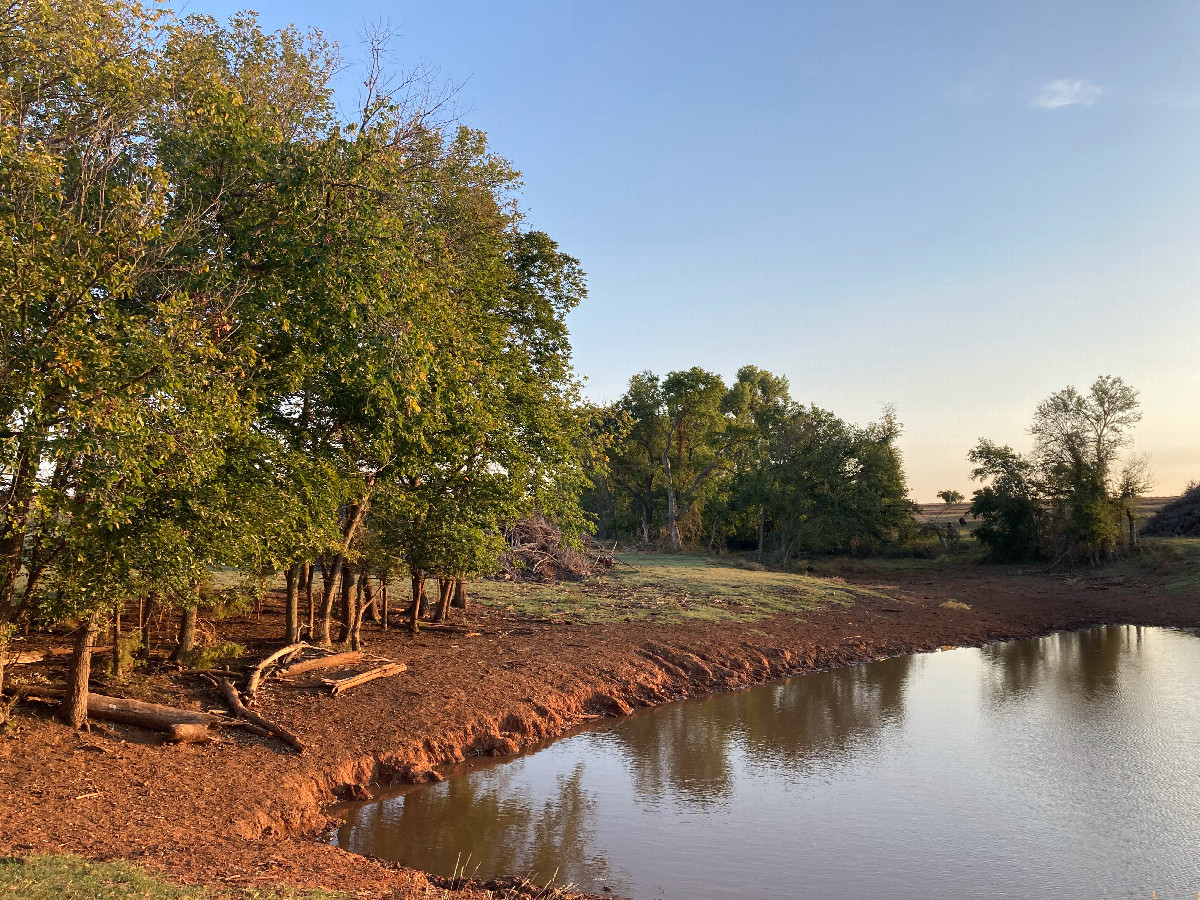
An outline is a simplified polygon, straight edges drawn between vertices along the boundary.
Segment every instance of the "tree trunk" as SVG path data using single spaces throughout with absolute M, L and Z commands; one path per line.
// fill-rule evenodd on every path
M 92 649 L 98 629 L 97 615 L 92 613 L 77 627 L 65 694 L 59 714 L 63 722 L 76 729 L 82 728 L 87 721 L 88 687 L 91 667 Z
M 338 643 L 344 643 L 350 639 L 354 628 L 354 623 L 357 617 L 356 590 L 357 584 L 353 572 L 344 564 L 341 581 L 341 594 L 339 602 L 339 624 Z
M 761 561 L 763 557 L 765 536 L 765 507 L 760 509 L 760 517 L 758 533 L 757 559 Z
M 364 601 L 364 612 L 367 618 L 374 624 L 379 624 L 381 619 L 377 597 L 369 575 L 365 567 L 360 575 L 360 588 Z
M 1127 509 L 1125 512 L 1128 523 L 1129 539 L 1129 543 L 1131 547 L 1137 547 L 1137 537 L 1135 527 L 1135 520 L 1131 510 Z
M 318 620 L 316 624 L 317 632 L 315 638 L 318 644 L 326 645 L 330 644 L 330 626 L 334 601 L 336 600 L 335 590 L 340 572 L 343 566 L 343 558 L 339 553 L 330 564 L 322 563 L 323 589 Z
M 414 636 L 419 632 L 419 618 L 420 610 L 424 596 L 424 573 L 416 569 L 412 574 L 412 603 L 410 607 L 410 631 Z
M 673 552 L 681 551 L 681 543 L 678 531 L 677 522 L 678 513 L 676 496 L 672 480 L 672 474 L 668 448 L 663 450 L 661 459 L 664 473 L 667 495 L 667 524 L 671 540 Z
M 362 649 L 361 632 L 361 625 L 369 603 L 364 599 L 369 585 L 369 576 L 365 570 L 365 563 L 362 570 L 359 574 L 355 605 L 350 636 L 351 649 L 356 651 Z
M 382 578 L 379 592 L 382 608 L 382 626 L 384 631 L 387 631 L 389 626 L 389 614 L 388 585 L 387 578 Z
M 308 629 L 307 633 L 310 640 L 313 638 L 314 618 L 315 614 L 312 586 L 313 579 L 315 572 L 315 565 L 310 563 L 304 565 L 302 569 L 304 580 L 304 590 L 308 613 Z
M 113 614 L 111 628 L 112 647 L 109 671 L 111 676 L 116 678 L 121 676 L 121 654 L 120 650 L 121 630 L 121 607 L 117 606 Z
M 298 642 L 300 630 L 299 615 L 299 581 L 302 577 L 301 567 L 297 564 L 288 567 L 285 573 L 286 592 L 285 609 L 285 643 L 292 644 Z
M 147 598 L 144 608 L 141 635 L 142 646 L 140 652 L 141 659 L 145 662 L 150 661 L 151 645 L 151 622 L 153 617 L 157 612 L 159 604 L 158 595 L 150 594 Z
M 195 645 L 195 635 L 198 611 L 196 604 L 182 608 L 181 617 L 176 646 L 171 656 L 171 662 L 182 664 L 186 662 Z
M 438 605 L 434 621 L 439 622 L 444 622 L 448 616 L 453 590 L 453 580 L 448 578 L 438 578 L 439 596 Z
M 455 582 L 454 596 L 452 602 L 452 606 L 466 612 L 468 608 L 468 598 L 465 579 L 459 578 Z
M 8 650 L 9 637 L 13 630 L 12 625 L 8 622 L 0 619 L 0 701 L 2 701 L 5 675 L 5 667 Z M 2 724 L 4 718 L 2 713 L 0 713 L 0 724 Z

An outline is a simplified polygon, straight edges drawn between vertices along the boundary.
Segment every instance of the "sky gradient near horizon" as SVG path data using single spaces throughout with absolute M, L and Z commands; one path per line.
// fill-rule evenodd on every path
M 525 174 L 522 204 L 529 225 L 549 232 L 588 272 L 590 297 L 570 318 L 576 366 L 593 400 L 616 400 L 633 373 L 702 366 L 732 379 L 740 365 L 753 364 L 789 378 L 793 396 L 862 424 L 893 402 L 906 429 L 901 441 L 913 497 L 928 502 L 943 488 L 972 492 L 966 453 L 982 435 L 1027 450 L 1027 428 L 1037 402 L 1070 383 L 1083 390 L 1100 374 L 1119 375 L 1140 391 L 1144 415 L 1134 449 L 1150 454 L 1156 494 L 1176 494 L 1200 472 L 1200 5 L 1193 2 L 1012 2 L 604 3 L 343 0 L 339 2 L 193 0 L 175 9 L 225 18 L 239 8 L 256 8 L 266 27 L 317 27 L 356 63 L 365 25 L 384 19 L 397 29 L 396 66 L 427 63 L 453 86 L 462 123 L 488 132 L 491 145 Z M 339 95 L 352 106 L 357 82 L 349 70 L 339 80 Z

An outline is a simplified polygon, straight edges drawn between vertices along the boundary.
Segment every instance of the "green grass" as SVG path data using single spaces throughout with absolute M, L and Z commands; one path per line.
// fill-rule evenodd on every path
M 868 589 L 844 583 L 840 578 L 764 571 L 697 556 L 656 554 L 620 554 L 620 563 L 604 574 L 579 581 L 548 585 L 490 581 L 473 584 L 473 597 L 485 604 L 510 609 L 528 615 L 582 623 L 603 623 L 625 621 L 678 622 L 688 620 L 721 621 L 750 621 L 781 613 L 797 613 L 827 605 L 849 606 L 856 598 L 874 594 Z
M 228 889 L 214 890 L 202 887 L 182 887 L 169 884 L 128 863 L 122 862 L 92 862 L 73 855 L 55 854 L 0 859 L 0 899 L 10 900 L 235 900 L 337 900 L 348 895 L 323 891 Z
M 1148 570 L 1164 579 L 1164 589 L 1172 593 L 1187 592 L 1200 595 L 1200 537 L 1170 537 L 1166 538 L 1141 538 L 1142 553 L 1133 558 L 1133 565 Z

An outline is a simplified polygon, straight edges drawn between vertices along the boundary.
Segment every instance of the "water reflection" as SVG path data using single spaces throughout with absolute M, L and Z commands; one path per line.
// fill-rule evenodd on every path
M 833 768 L 851 756 L 878 744 L 882 728 L 902 720 L 904 684 L 916 658 L 909 656 L 804 677 L 801 681 L 766 686 L 641 714 L 607 731 L 623 753 L 642 802 L 677 801 L 702 805 L 720 803 L 732 793 L 735 770 L 746 765 L 780 771 L 789 776 Z
M 751 892 L 763 897 L 792 897 L 801 883 L 809 896 L 909 894 L 964 897 L 1026 896 L 1052 889 L 1055 896 L 1197 896 L 1200 879 L 1200 756 L 1191 745 L 1200 717 L 1193 699 L 1200 684 L 1200 640 L 1176 631 L 1113 627 L 968 650 L 893 659 L 654 710 L 597 727 L 515 761 L 483 766 L 440 784 L 353 808 L 337 839 L 346 848 L 446 874 L 463 869 L 483 877 L 516 873 L 635 896 L 729 897 Z
M 1118 684 L 1121 667 L 1141 665 L 1140 654 L 1144 629 L 1133 625 L 1055 634 L 1043 639 L 997 643 L 982 648 L 981 653 L 987 665 L 988 702 L 1001 705 L 1019 701 L 1052 680 L 1054 689 L 1067 692 L 1084 701 L 1111 695 Z

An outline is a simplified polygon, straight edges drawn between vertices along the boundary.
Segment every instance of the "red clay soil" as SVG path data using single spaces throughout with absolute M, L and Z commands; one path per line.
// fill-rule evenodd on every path
M 0 854 L 72 851 L 95 859 L 132 859 L 179 882 L 254 887 L 283 884 L 341 890 L 364 898 L 438 895 L 424 874 L 347 853 L 315 840 L 331 823 L 323 810 L 338 797 L 361 796 L 377 786 L 439 777 L 432 770 L 474 755 L 503 755 L 554 736 L 598 716 L 819 669 L 950 645 L 974 645 L 1108 623 L 1200 627 L 1200 598 L 1195 591 L 1167 592 L 1154 583 L 1087 574 L 1073 579 L 979 567 L 921 576 L 889 575 L 882 597 L 839 608 L 741 625 L 698 623 L 662 626 L 633 623 L 599 626 L 549 624 L 482 609 L 471 612 L 477 636 L 428 632 L 416 637 L 364 627 L 369 652 L 407 663 L 407 673 L 365 685 L 334 699 L 318 689 L 268 680 L 260 692 L 260 712 L 294 730 L 311 749 L 300 756 L 274 739 L 238 734 L 217 745 L 163 745 L 150 733 L 118 725 L 80 735 L 27 706 L 0 744 Z M 262 616 L 222 623 L 222 635 L 266 651 L 278 646 L 279 610 L 269 606 Z M 194 678 L 159 679 L 163 702 L 212 708 L 223 706 L 215 689 Z M 477 884 L 455 895 L 465 899 L 495 895 Z M 970 611 L 939 607 L 948 597 L 971 604 Z

